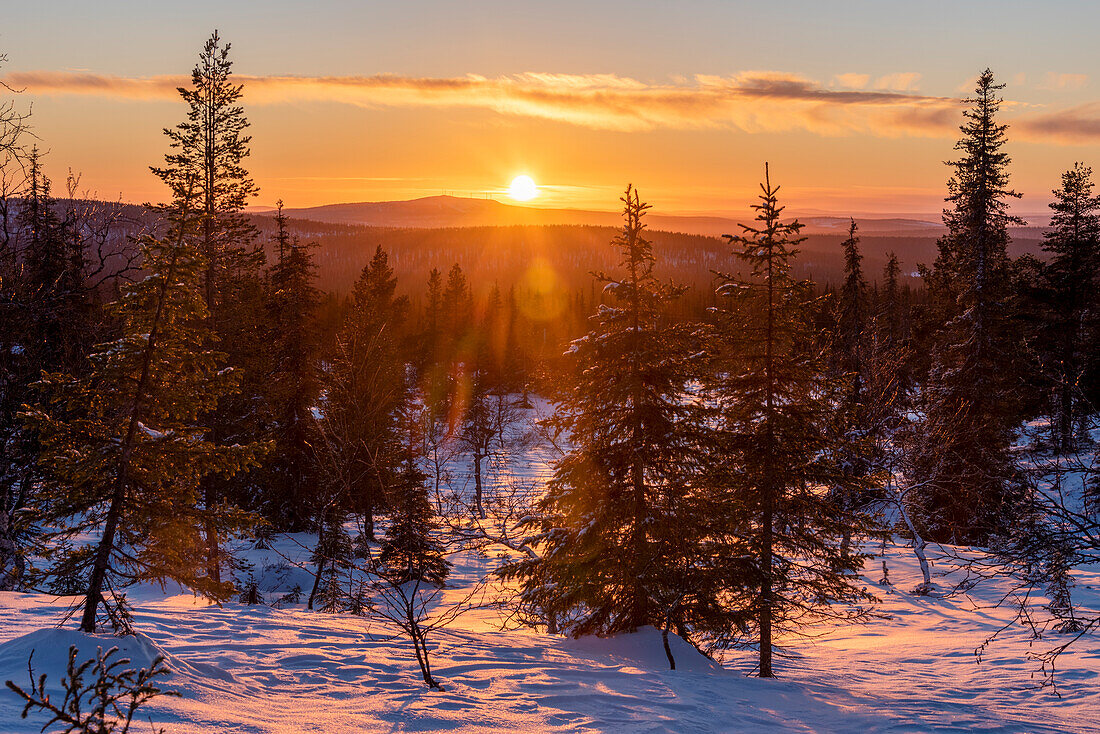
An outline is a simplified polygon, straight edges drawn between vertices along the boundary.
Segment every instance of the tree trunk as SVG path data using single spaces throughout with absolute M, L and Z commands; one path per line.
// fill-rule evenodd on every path
M 771 496 L 765 498 L 765 507 L 762 517 L 762 546 L 761 565 L 763 572 L 761 583 L 761 594 L 759 619 L 760 635 L 759 662 L 759 677 L 774 677 L 772 664 L 773 626 L 773 603 L 772 556 L 774 511 L 772 505 Z
M 670 666 L 670 670 L 676 670 L 676 665 L 675 660 L 670 647 L 669 640 L 669 628 L 667 622 L 666 623 L 662 630 L 662 637 L 663 647 Z
M 82 632 L 91 633 L 96 632 L 96 614 L 99 603 L 103 600 L 103 592 L 115 535 L 125 496 L 131 456 L 143 405 L 143 400 L 150 378 L 153 355 L 166 300 L 167 290 L 174 278 L 179 249 L 182 245 L 188 209 L 186 202 L 181 216 L 179 237 L 159 291 L 157 306 L 143 352 L 141 369 L 128 422 L 127 432 L 123 441 L 111 499 L 88 585 L 80 627 Z
M 321 554 L 321 549 L 323 548 L 325 524 L 323 518 L 319 526 L 317 550 L 318 554 L 318 558 L 314 581 L 308 601 L 306 609 L 313 610 L 316 595 L 318 591 L 326 560 Z
M 475 490 L 475 508 L 479 518 L 486 519 L 486 514 L 483 507 L 482 497 L 483 495 L 482 474 L 482 456 L 479 451 L 475 451 L 473 456 L 474 462 Z
M 220 542 L 217 530 L 212 520 L 208 519 L 205 524 L 205 537 L 207 548 L 207 572 L 209 577 L 216 582 L 220 583 L 221 579 L 220 558 Z M 214 477 L 207 477 L 204 481 L 204 501 L 208 515 L 217 503 L 217 489 L 213 485 Z
M 371 541 L 376 541 L 375 530 L 374 506 L 373 499 L 368 491 L 364 501 L 364 536 Z
M 908 512 L 903 494 L 898 492 L 898 506 L 903 519 L 913 538 L 913 548 L 922 572 L 923 582 L 913 590 L 917 595 L 927 595 L 933 587 L 930 575 L 930 568 L 925 551 L 927 543 L 919 533 Z
M 421 670 L 424 682 L 431 689 L 440 689 L 438 682 L 432 677 L 426 642 L 418 621 L 415 616 L 412 599 L 406 601 L 406 617 L 418 664 Z
M 109 564 L 110 554 L 114 546 L 114 538 L 125 492 L 125 483 L 120 473 L 116 480 L 102 535 L 98 544 L 87 591 L 85 595 L 84 608 L 79 629 L 88 634 L 96 633 L 96 614 L 99 603 L 103 600 L 103 589 Z M 128 459 L 128 446 L 125 450 Z

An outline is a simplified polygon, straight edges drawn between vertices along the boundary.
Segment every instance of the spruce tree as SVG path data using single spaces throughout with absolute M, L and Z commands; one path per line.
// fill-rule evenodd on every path
M 28 351 L 28 358 L 40 371 L 75 371 L 81 367 L 87 346 L 85 340 L 91 331 L 91 309 L 84 282 L 85 260 L 80 238 L 56 212 L 55 201 L 51 193 L 51 182 L 42 170 L 39 150 L 34 146 L 28 158 L 28 183 L 18 220 L 22 230 L 22 259 L 25 264 L 25 272 L 19 282 L 20 298 L 27 328 L 23 348 Z
M 845 260 L 845 279 L 839 295 L 839 310 L 834 360 L 839 368 L 838 381 L 846 386 L 843 400 L 836 415 L 834 430 L 846 451 L 836 457 L 843 472 L 856 481 L 832 488 L 835 501 L 850 509 L 863 509 L 875 497 L 863 491 L 861 479 L 872 472 L 875 459 L 872 455 L 875 443 L 864 439 L 873 432 L 871 403 L 878 397 L 869 390 L 880 377 L 870 373 L 874 341 L 870 338 L 869 299 L 868 288 L 863 273 L 857 223 L 851 218 L 848 237 L 842 244 Z M 847 553 L 851 539 L 850 533 L 843 533 L 842 551 Z M 859 491 L 851 493 L 844 488 L 853 484 Z M 889 366 L 878 364 L 879 369 Z
M 1007 249 L 1009 225 L 1023 223 L 1007 211 L 1009 201 L 1020 196 L 1009 188 L 1007 168 L 1010 160 L 1004 150 L 1006 126 L 997 121 L 1000 88 L 988 69 L 980 75 L 956 147 L 962 155 L 954 162 L 943 219 L 948 232 L 939 241 L 939 255 L 932 271 L 923 271 L 933 306 L 928 317 L 937 324 L 932 350 L 932 365 L 921 394 L 922 419 L 910 443 L 907 461 L 931 540 L 962 543 L 982 541 L 1008 524 L 1017 483 L 1009 449 L 1016 418 L 1010 336 L 1006 328 L 1009 277 Z
M 420 439 L 417 429 L 419 419 L 409 400 L 402 416 L 402 432 L 405 438 L 401 470 L 395 478 L 392 490 L 392 509 L 390 523 L 380 549 L 378 560 L 379 571 L 392 583 L 402 584 L 412 580 L 441 586 L 450 572 L 451 563 L 446 559 L 442 542 L 435 536 L 440 528 L 428 495 L 427 476 L 420 468 Z
M 273 357 L 270 393 L 276 422 L 275 447 L 270 474 L 276 488 L 267 490 L 272 495 L 266 509 L 272 518 L 293 529 L 302 529 L 308 518 L 309 495 L 313 485 L 311 444 L 314 422 L 312 411 L 317 402 L 320 389 L 317 359 L 318 348 L 316 314 L 319 302 L 319 293 L 315 285 L 316 269 L 312 253 L 313 245 L 304 245 L 288 233 L 286 218 L 278 201 L 275 240 L 277 256 L 269 275 L 268 311 Z
M 1085 383 L 1096 372 L 1098 359 L 1094 350 L 1097 327 L 1100 323 L 1100 299 L 1096 296 L 1100 281 L 1100 197 L 1093 195 L 1092 169 L 1079 163 L 1062 175 L 1062 187 L 1053 191 L 1051 227 L 1045 234 L 1043 249 L 1052 255 L 1042 272 L 1049 301 L 1049 319 L 1047 335 L 1047 373 L 1052 372 L 1056 402 L 1055 424 L 1058 449 L 1064 452 L 1074 449 L 1076 424 L 1089 410 L 1087 399 L 1091 391 Z
M 122 336 L 94 349 L 86 377 L 51 372 L 41 378 L 42 401 L 27 410 L 25 418 L 38 433 L 48 480 L 43 508 L 43 522 L 58 529 L 52 534 L 54 567 L 78 580 L 83 598 L 82 631 L 95 632 L 98 609 L 102 603 L 115 626 L 125 625 L 119 591 L 137 581 L 176 581 L 216 601 L 230 597 L 234 587 L 201 570 L 205 553 L 200 533 L 211 528 L 223 534 L 242 528 L 248 517 L 221 504 L 204 504 L 199 483 L 213 472 L 229 477 L 255 463 L 260 452 L 257 445 L 219 447 L 206 440 L 207 428 L 200 421 L 222 397 L 237 388 L 235 373 L 224 368 L 224 356 L 210 349 L 209 321 L 199 285 L 204 262 L 185 197 L 182 209 L 173 213 L 171 230 L 163 239 L 145 238 L 142 247 L 147 278 L 126 286 L 112 309 L 122 325 Z M 79 539 L 87 535 L 97 539 L 85 547 Z
M 187 119 L 174 128 L 164 129 L 172 150 L 165 157 L 165 166 L 151 169 L 169 188 L 177 206 L 185 195 L 194 198 L 199 215 L 200 242 L 205 265 L 201 280 L 212 336 L 238 372 L 241 390 L 228 394 L 204 420 L 211 429 L 210 440 L 223 445 L 246 443 L 267 436 L 262 426 L 269 422 L 264 379 L 270 356 L 262 332 L 264 250 L 256 244 L 256 230 L 243 210 L 258 191 L 244 165 L 252 138 L 245 133 L 249 125 L 242 106 L 243 86 L 233 82 L 229 46 L 215 30 L 209 37 L 192 72 L 191 86 L 177 89 L 188 108 Z M 231 485 L 209 477 L 204 488 L 207 504 L 212 506 L 232 495 L 240 502 L 249 502 L 250 481 L 239 481 Z M 220 577 L 221 544 L 212 527 L 207 537 L 209 573 L 216 578 Z
M 485 475 L 488 469 L 487 464 L 492 455 L 494 439 L 498 436 L 492 408 L 492 398 L 486 385 L 487 379 L 485 372 L 476 368 L 467 379 L 468 387 L 461 424 L 458 434 L 459 445 L 466 450 L 472 462 L 475 485 L 474 505 L 473 509 L 475 514 L 483 520 L 486 516 L 483 501 Z
M 855 407 L 862 401 L 863 387 L 867 377 L 865 359 L 868 312 L 868 288 L 862 269 L 863 256 L 859 249 L 860 239 L 857 233 L 858 227 L 853 218 L 850 222 L 848 238 L 842 243 L 845 260 L 845 279 L 840 294 L 838 328 L 840 366 L 851 381 L 849 402 Z
M 386 507 L 388 490 L 399 465 L 398 417 L 405 395 L 405 364 L 400 335 L 408 309 L 408 299 L 396 295 L 397 282 L 385 251 L 378 247 L 372 260 L 363 270 L 354 288 L 351 306 L 337 338 L 336 352 L 326 379 L 326 421 L 342 450 L 339 454 L 351 506 L 364 515 L 366 536 L 373 541 L 375 512 Z
M 327 613 L 335 613 L 343 610 L 350 600 L 350 588 L 347 592 L 343 587 L 343 575 L 351 567 L 353 551 L 352 542 L 344 526 L 346 519 L 344 511 L 336 506 L 330 508 L 319 524 L 318 533 L 318 542 L 311 556 L 316 568 L 314 583 L 306 607 L 312 610 L 316 607 Z
M 420 345 L 417 351 L 418 363 L 418 368 L 422 374 L 430 371 L 436 363 L 439 351 L 443 327 L 442 314 L 442 276 L 438 268 L 432 268 L 429 273 L 427 288 L 427 297 L 425 308 L 424 329 L 420 336 Z
M 866 367 L 869 383 L 866 399 L 868 427 L 881 449 L 885 449 L 883 442 L 891 439 L 907 401 L 912 382 L 911 354 L 907 329 L 909 318 L 909 302 L 900 285 L 900 264 L 895 253 L 889 252 L 883 271 L 881 287 L 877 289 L 872 318 L 869 323 Z
M 459 264 L 455 262 L 449 270 L 442 293 L 440 319 L 441 331 L 435 359 L 435 370 L 460 378 L 452 383 L 453 387 L 461 387 L 469 378 L 472 371 L 476 369 L 480 346 L 474 316 L 474 301 L 466 275 Z
M 781 222 L 782 210 L 766 169 L 754 225 L 742 225 L 742 235 L 727 235 L 738 261 L 748 267 L 749 276 L 724 275 L 718 293 L 724 305 L 719 314 L 715 350 L 720 358 L 711 384 L 718 410 L 708 478 L 714 485 L 714 513 L 724 519 L 727 533 L 745 540 L 750 561 L 739 577 L 731 580 L 731 591 L 751 588 L 747 606 L 759 638 L 759 675 L 773 676 L 772 651 L 778 633 L 801 630 L 812 619 L 849 614 L 831 604 L 857 604 L 870 598 L 856 580 L 864 555 L 848 552 L 841 539 L 870 533 L 873 524 L 846 504 L 832 501 L 835 494 L 855 496 L 868 489 L 874 477 L 848 470 L 845 459 L 853 453 L 850 436 L 832 430 L 843 399 L 847 397 L 844 383 L 830 377 L 814 331 L 812 282 L 793 279 L 790 266 L 800 241 L 800 222 Z M 834 488 L 832 494 L 820 491 L 822 487 Z
M 903 323 L 905 307 L 902 301 L 902 296 L 899 282 L 900 276 L 900 263 L 895 253 L 889 252 L 887 256 L 887 262 L 884 267 L 882 285 L 879 296 L 877 320 L 878 326 L 884 340 L 891 346 L 900 346 L 904 338 Z
M 664 310 L 683 289 L 659 281 L 654 273 L 656 263 L 642 218 L 649 208 L 630 185 L 622 198 L 624 225 L 612 243 L 621 258 L 618 273 L 596 275 L 613 303 L 599 307 L 592 330 L 570 346 L 571 369 L 560 395 L 552 429 L 570 435 L 570 449 L 560 461 L 535 514 L 524 525 L 542 545 L 542 556 L 516 562 L 502 570 L 504 577 L 520 579 L 524 604 L 548 620 L 557 619 L 562 631 L 576 635 L 633 631 L 645 625 L 663 626 L 670 615 L 676 629 L 687 633 L 685 620 L 708 601 L 696 599 L 704 587 L 682 588 L 679 569 L 686 561 L 680 543 L 694 544 L 689 481 L 683 481 L 699 457 L 699 406 L 685 398 L 685 386 L 693 370 L 692 329 L 669 323 Z

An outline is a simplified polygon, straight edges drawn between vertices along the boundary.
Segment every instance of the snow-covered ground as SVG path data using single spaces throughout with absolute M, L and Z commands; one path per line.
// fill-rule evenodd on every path
M 145 712 L 170 732 L 416 732 L 460 730 L 474 732 L 735 732 L 740 731 L 871 732 L 1075 732 L 1100 731 L 1100 647 L 1094 637 L 1080 640 L 1059 662 L 1060 699 L 1031 678 L 1038 665 L 1026 659 L 1030 638 L 1020 629 L 995 642 L 978 664 L 973 650 L 1009 618 L 1009 611 L 973 607 L 996 594 L 991 587 L 975 597 L 943 598 L 914 597 L 905 592 L 920 580 L 910 551 L 894 547 L 886 553 L 894 588 L 878 587 L 884 619 L 865 626 L 838 629 L 818 640 L 793 642 L 775 680 L 751 678 L 752 652 L 734 654 L 721 669 L 676 639 L 677 671 L 668 670 L 658 633 L 654 629 L 612 639 L 567 639 L 524 631 L 499 631 L 495 611 L 477 610 L 431 638 L 434 668 L 445 690 L 431 693 L 423 686 L 410 645 L 391 630 L 356 616 L 232 604 L 220 608 L 196 603 L 190 595 L 157 595 L 147 588 L 136 599 L 136 626 L 148 639 L 86 638 L 71 630 L 49 629 L 62 615 L 67 601 L 26 594 L 0 593 L 0 679 L 26 683 L 26 657 L 34 648 L 36 665 L 56 684 L 70 643 L 93 655 L 96 646 L 123 645 L 136 662 L 147 664 L 158 650 L 168 656 L 173 673 L 164 686 L 183 693 L 182 699 L 157 699 Z M 37 732 L 42 724 L 19 720 L 16 696 L 0 691 L 0 733 Z M 1077 573 L 1078 600 L 1095 606 L 1100 575 Z M 455 572 L 457 584 L 474 576 L 483 560 L 471 555 Z
M 470 611 L 429 637 L 434 672 L 445 690 L 431 692 L 423 685 L 410 642 L 385 624 L 362 617 L 306 611 L 303 604 L 210 606 L 185 594 L 144 587 L 131 592 L 139 638 L 85 637 L 71 628 L 55 629 L 70 600 L 28 594 L 0 593 L 0 681 L 27 682 L 27 658 L 33 648 L 37 671 L 50 673 L 48 686 L 56 691 L 70 643 L 91 658 L 97 646 L 119 645 L 140 665 L 163 653 L 173 673 L 163 687 L 181 692 L 181 698 L 159 698 L 142 710 L 143 730 L 145 714 L 171 734 L 207 732 L 538 732 L 1100 732 L 1100 642 L 1095 634 L 1079 639 L 1058 662 L 1059 697 L 1039 684 L 1038 664 L 1027 656 L 1062 640 L 1054 633 L 1037 640 L 1013 625 L 976 660 L 975 649 L 1013 618 L 1013 610 L 994 606 L 1005 589 L 997 582 L 982 583 L 963 596 L 913 596 L 907 592 L 922 580 L 913 552 L 900 541 L 884 548 L 891 586 L 880 585 L 882 560 L 875 558 L 867 568 L 867 583 L 880 598 L 880 618 L 866 625 L 814 631 L 823 637 L 787 640 L 774 681 L 751 677 L 755 654 L 750 650 L 729 653 L 719 666 L 679 639 L 672 639 L 678 670 L 670 671 L 656 629 L 610 639 L 567 639 L 525 630 L 501 630 L 501 612 L 488 606 Z M 266 601 L 272 602 L 297 585 L 309 593 L 311 536 L 278 536 L 270 549 L 246 549 Z M 456 600 L 499 563 L 494 554 L 466 551 L 457 556 L 446 595 Z M 17 696 L 0 688 L 0 734 L 38 732 L 44 719 L 20 721 Z M 1074 601 L 1093 611 L 1100 606 L 1100 574 L 1094 569 L 1076 569 Z M 545 476 L 546 457 L 518 458 L 502 476 L 537 480 Z M 948 589 L 957 578 L 945 556 L 933 554 L 938 589 Z M 451 481 L 466 485 L 466 468 L 457 463 Z

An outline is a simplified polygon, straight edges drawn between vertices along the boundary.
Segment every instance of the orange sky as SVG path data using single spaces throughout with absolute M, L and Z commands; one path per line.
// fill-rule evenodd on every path
M 168 11 L 111 2 L 87 16 L 78 4 L 61 14 L 21 7 L 0 36 L 0 49 L 9 57 L 0 74 L 19 94 L 15 103 L 33 109 L 33 122 L 52 177 L 63 179 L 68 168 L 81 172 L 83 186 L 103 197 L 140 201 L 164 198 L 159 182 L 147 171 L 166 151 L 161 128 L 178 123 L 185 111 L 176 94 L 210 28 L 217 25 L 232 47 L 254 138 L 249 166 L 260 188 L 259 206 L 283 198 L 289 206 L 412 198 L 444 192 L 502 199 L 513 175 L 528 173 L 543 187 L 534 205 L 611 209 L 628 180 L 664 213 L 744 210 L 767 158 L 795 210 L 932 214 L 939 209 L 963 96 L 972 77 L 988 62 L 1006 83 L 1004 117 L 1009 122 L 1014 183 L 1026 196 L 1019 210 L 1041 212 L 1063 169 L 1094 157 L 1100 137 L 1100 108 L 1092 82 L 1098 62 L 1073 40 L 1098 13 L 1085 3 L 1050 3 L 1043 15 L 1014 3 L 975 3 L 966 10 L 993 9 L 1000 14 L 962 48 L 944 52 L 967 19 L 935 5 L 911 16 L 854 2 L 849 14 L 819 16 L 816 4 L 777 3 L 772 15 L 739 3 L 634 4 L 585 10 L 584 4 L 564 3 L 559 11 L 481 8 L 458 16 L 452 4 L 425 2 L 370 12 L 336 1 L 307 9 L 276 1 L 260 17 L 248 4 L 200 3 L 184 22 Z M 637 16 L 625 22 L 611 10 L 633 7 Z M 731 22 L 725 47 L 714 28 Z

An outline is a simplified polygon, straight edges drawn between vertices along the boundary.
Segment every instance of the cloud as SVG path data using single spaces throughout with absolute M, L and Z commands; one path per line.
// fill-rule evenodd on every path
M 834 76 L 833 85 L 853 89 L 862 89 L 866 87 L 870 80 L 870 75 L 857 73 L 845 73 Z
M 245 86 L 247 104 L 259 105 L 303 101 L 332 101 L 367 107 L 461 107 L 487 109 L 505 115 L 552 120 L 597 129 L 621 130 L 684 129 L 740 129 L 748 132 L 802 130 L 824 135 L 941 136 L 954 134 L 959 100 L 913 93 L 919 74 L 895 74 L 876 80 L 875 89 L 863 89 L 869 80 L 862 75 L 841 75 L 854 89 L 834 89 L 797 75 L 766 71 L 748 71 L 730 76 L 699 76 L 658 85 L 612 74 L 583 75 L 530 72 L 491 78 L 473 75 L 445 79 L 391 75 L 323 77 L 269 76 L 236 76 L 236 80 Z M 186 77 L 121 77 L 89 73 L 42 71 L 8 74 L 4 79 L 11 85 L 37 95 L 82 94 L 139 100 L 178 100 L 176 88 L 190 82 Z
M 874 88 L 882 90 L 913 91 L 917 90 L 922 76 L 920 73 L 912 72 L 898 72 L 880 77 L 875 83 Z
M 1094 144 L 1100 141 L 1100 102 L 1091 102 L 1063 110 L 1021 117 L 1014 121 L 1013 126 L 1027 138 L 1032 140 L 1070 144 Z
M 1085 74 L 1075 73 L 1055 73 L 1051 72 L 1046 75 L 1042 84 L 1038 85 L 1041 89 L 1058 91 L 1069 90 L 1079 90 L 1088 84 L 1089 80 L 1089 76 Z

